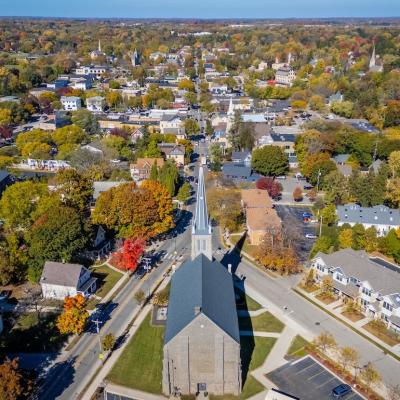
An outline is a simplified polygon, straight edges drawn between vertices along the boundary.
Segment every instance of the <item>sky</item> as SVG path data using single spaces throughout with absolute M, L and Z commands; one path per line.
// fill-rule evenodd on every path
M 0 16 L 80 17 L 105 18 L 244 18 L 277 18 L 360 17 L 400 17 L 400 0 L 0 0 Z

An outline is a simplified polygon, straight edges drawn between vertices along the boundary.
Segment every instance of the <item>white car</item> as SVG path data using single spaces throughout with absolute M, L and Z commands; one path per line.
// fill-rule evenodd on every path
M 317 236 L 314 234 L 307 233 L 305 236 L 306 238 L 311 239 L 317 239 Z

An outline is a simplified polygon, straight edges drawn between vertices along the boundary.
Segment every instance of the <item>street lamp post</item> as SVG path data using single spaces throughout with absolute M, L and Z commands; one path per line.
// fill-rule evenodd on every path
M 95 323 L 96 327 L 96 329 L 98 337 L 100 351 L 99 358 L 102 362 L 104 357 L 103 352 L 101 341 L 100 335 L 100 331 L 99 326 L 101 323 L 102 322 L 98 320 L 94 320 L 93 323 Z
M 321 173 L 321 170 L 319 168 L 318 172 L 317 181 L 317 193 L 318 195 L 319 187 Z

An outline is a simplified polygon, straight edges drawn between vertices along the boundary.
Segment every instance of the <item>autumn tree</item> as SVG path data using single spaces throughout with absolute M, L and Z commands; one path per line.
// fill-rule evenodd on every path
M 293 197 L 294 201 L 299 202 L 303 200 L 303 191 L 301 187 L 297 186 L 294 190 L 293 193 Z
M 62 202 L 67 206 L 76 209 L 79 213 L 83 213 L 88 207 L 93 195 L 93 183 L 85 174 L 74 169 L 67 169 L 59 172 L 56 176 L 57 193 L 60 194 Z
M 145 247 L 145 240 L 142 238 L 130 238 L 125 240 L 122 249 L 114 254 L 112 258 L 112 263 L 121 269 L 129 271 L 133 273 L 137 269 L 139 262 L 141 256 L 143 255 Z
M 339 239 L 339 244 L 340 248 L 344 249 L 347 248 L 351 248 L 353 243 L 353 230 L 350 228 L 346 228 L 348 229 L 342 229 L 340 233 L 339 234 L 338 241 Z
M 370 391 L 372 387 L 373 387 L 379 383 L 380 383 L 382 379 L 378 371 L 377 371 L 372 363 L 368 363 L 366 367 L 362 369 L 360 373 L 360 377 L 365 384 L 366 384 L 368 391 Z
M 339 349 L 339 358 L 342 366 L 345 371 L 350 367 L 354 367 L 358 365 L 360 358 L 358 351 L 348 346 L 346 346 Z
M 321 350 L 321 351 L 325 352 L 328 350 L 335 349 L 337 346 L 337 344 L 333 336 L 333 335 L 328 332 L 324 331 L 326 332 L 323 332 L 315 338 L 313 342 L 317 349 Z
M 73 124 L 74 124 L 83 129 L 86 133 L 91 134 L 95 134 L 99 132 L 99 126 L 98 122 L 96 118 L 89 110 L 83 108 L 73 112 L 72 119 Z
M 109 333 L 103 337 L 102 340 L 102 349 L 107 352 L 108 351 L 112 351 L 115 345 L 116 341 L 115 335 L 111 333 Z
M 19 368 L 18 359 L 11 360 L 7 357 L 0 366 L 0 399 L 5 400 L 16 400 L 20 399 L 22 395 L 26 395 L 28 390 L 24 377 Z
M 267 190 L 268 193 L 270 197 L 274 199 L 278 198 L 281 194 L 282 189 L 282 185 L 271 177 L 261 177 L 261 178 L 257 180 L 256 185 L 257 188 L 263 190 Z
M 66 297 L 64 301 L 63 312 L 58 318 L 56 323 L 57 327 L 62 334 L 81 334 L 84 330 L 89 314 L 85 307 L 86 301 L 85 297 L 80 294 L 73 297 Z

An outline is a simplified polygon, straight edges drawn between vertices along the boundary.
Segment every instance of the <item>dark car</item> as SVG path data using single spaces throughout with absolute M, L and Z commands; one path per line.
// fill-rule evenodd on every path
M 307 185 L 304 185 L 304 189 L 306 190 L 310 190 L 313 189 L 313 186 L 309 184 L 305 184 Z
M 337 399 L 341 399 L 342 398 L 348 394 L 352 392 L 352 387 L 346 384 L 342 384 L 332 389 L 332 392 L 333 398 Z
M 11 291 L 9 290 L 4 290 L 0 291 L 0 301 L 4 301 L 8 299 L 11 294 Z

